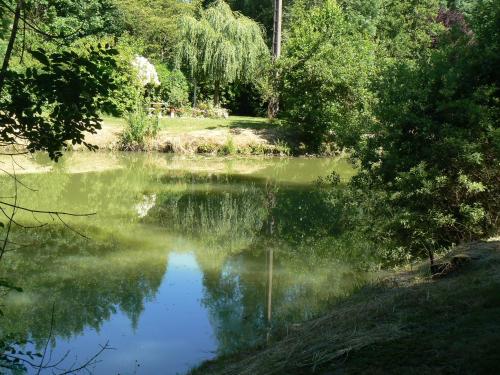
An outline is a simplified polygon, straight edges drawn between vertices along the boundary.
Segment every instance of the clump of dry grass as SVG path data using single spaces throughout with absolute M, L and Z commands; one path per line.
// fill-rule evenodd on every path
M 365 302 L 360 307 L 360 301 L 345 302 L 336 307 L 334 311 L 320 318 L 307 322 L 281 340 L 259 352 L 249 355 L 240 361 L 228 365 L 216 373 L 221 374 L 239 374 L 244 375 L 257 374 L 266 375 L 287 373 L 287 371 L 307 368 L 313 370 L 333 361 L 346 356 L 350 351 L 359 349 L 377 342 L 381 342 L 403 336 L 405 332 L 404 328 L 400 322 L 392 316 L 386 314 L 387 306 L 396 306 L 396 301 L 402 292 L 392 288 L 380 295 Z

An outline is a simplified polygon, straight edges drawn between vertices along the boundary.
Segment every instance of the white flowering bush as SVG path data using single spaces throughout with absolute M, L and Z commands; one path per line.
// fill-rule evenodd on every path
M 140 83 L 144 86 L 150 85 L 155 86 L 159 86 L 161 83 L 158 77 L 157 72 L 153 64 L 150 63 L 148 59 L 142 56 L 136 55 L 132 62 L 132 66 L 136 69 Z

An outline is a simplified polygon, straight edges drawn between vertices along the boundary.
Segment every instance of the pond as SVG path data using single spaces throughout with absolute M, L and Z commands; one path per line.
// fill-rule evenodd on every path
M 3 337 L 29 341 L 24 349 L 42 352 L 47 342 L 52 363 L 62 360 L 58 367 L 67 369 L 90 358 L 107 342 L 114 349 L 103 352 L 89 370 L 96 374 L 182 374 L 205 360 L 267 342 L 304 321 L 324 312 L 339 298 L 347 295 L 370 279 L 366 264 L 372 261 L 367 246 L 351 235 L 338 232 L 336 212 L 324 207 L 324 191 L 315 181 L 336 171 L 345 182 L 356 173 L 347 160 L 320 158 L 257 159 L 182 157 L 155 154 L 85 153 L 67 154 L 56 166 L 40 156 L 32 160 L 20 160 L 16 169 L 20 182 L 18 186 L 18 205 L 44 210 L 96 214 L 82 217 L 30 214 L 18 210 L 16 221 L 26 226 L 48 224 L 35 229 L 14 227 L 10 240 L 21 246 L 5 255 L 0 269 L 1 277 L 22 288 L 22 292 L 11 291 L 3 297 L 0 327 Z M 13 194 L 13 181 L 5 176 L 1 181 L 5 195 Z

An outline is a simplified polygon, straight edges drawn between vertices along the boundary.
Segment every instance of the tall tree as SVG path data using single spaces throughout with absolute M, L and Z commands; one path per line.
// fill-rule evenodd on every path
M 187 14 L 192 14 L 195 7 L 196 2 L 189 2 L 173 0 L 114 0 L 121 14 L 121 18 L 123 22 L 124 30 L 126 31 L 142 44 L 143 49 L 142 53 L 147 56 L 161 61 L 170 63 L 171 54 L 178 41 L 179 34 L 177 24 L 178 18 Z
M 0 73 L 0 94 L 4 85 L 5 79 L 9 65 L 13 50 L 19 27 L 19 21 L 21 17 L 21 13 L 23 9 L 24 1 L 22 0 L 18 0 L 14 13 L 12 28 L 7 47 L 4 57 L 2 67 Z
M 202 10 L 198 19 L 192 16 L 186 16 L 181 19 L 179 24 L 181 39 L 177 49 L 178 61 L 183 63 L 188 67 L 192 79 L 202 78 L 209 81 L 213 86 L 213 97 L 215 106 L 220 106 L 220 92 L 224 86 L 237 80 L 246 81 L 252 80 L 264 60 L 268 58 L 269 53 L 264 40 L 264 35 L 262 27 L 254 21 L 232 10 L 224 1 L 218 0 L 209 6 L 206 10 Z
M 281 108 L 280 115 L 290 126 L 296 134 L 297 141 L 303 142 L 309 152 L 317 152 L 323 144 L 334 141 L 338 144 L 355 140 L 363 131 L 364 124 L 370 119 L 370 107 L 374 96 L 369 90 L 371 73 L 374 69 L 374 55 L 375 45 L 365 33 L 358 31 L 356 26 L 348 21 L 339 5 L 333 0 L 326 0 L 320 5 L 311 6 L 307 1 L 296 2 L 291 10 L 291 19 L 283 54 L 279 64 L 281 72 L 279 79 Z

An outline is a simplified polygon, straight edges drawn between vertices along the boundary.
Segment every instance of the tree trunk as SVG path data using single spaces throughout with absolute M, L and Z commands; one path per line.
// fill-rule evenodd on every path
M 281 55 L 281 51 L 282 17 L 282 0 L 275 0 L 274 5 L 274 16 L 273 39 L 273 62 L 275 63 Z M 274 89 L 268 105 L 268 116 L 270 119 L 275 118 L 278 112 L 279 108 L 279 101 L 275 87 L 278 79 L 278 74 L 275 70 L 274 75 L 271 79 L 273 80 L 273 85 Z
M 196 108 L 197 104 L 197 83 L 196 79 L 193 79 L 193 108 Z
M 219 82 L 215 82 L 214 87 L 214 107 L 218 108 L 220 105 L 220 86 Z
M 9 41 L 4 58 L 3 64 L 0 73 L 0 92 L 2 91 L 10 61 L 19 26 L 19 21 L 23 5 L 23 0 L 19 0 L 16 7 L 12 29 Z

